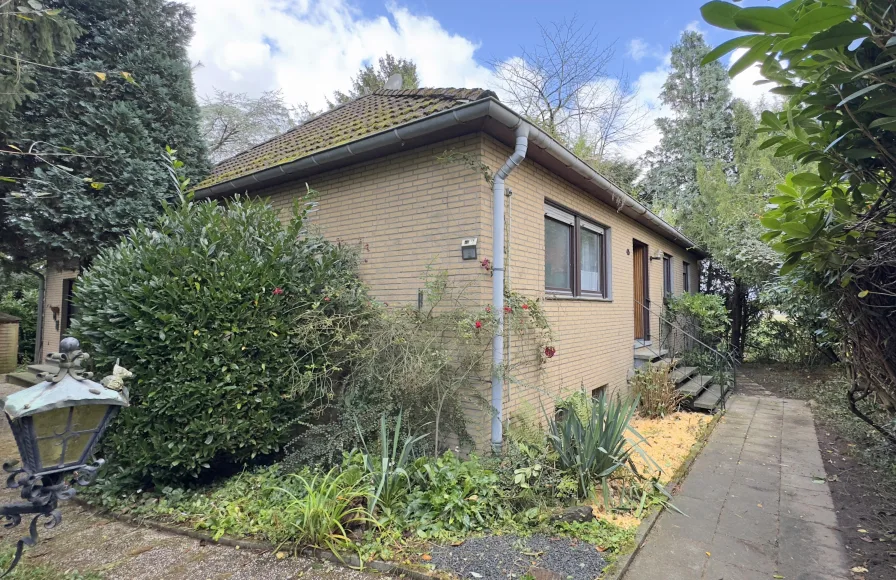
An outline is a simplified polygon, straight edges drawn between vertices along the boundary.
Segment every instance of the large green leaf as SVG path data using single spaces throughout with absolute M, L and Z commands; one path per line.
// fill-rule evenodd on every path
M 759 35 L 744 35 L 729 40 L 719 45 L 711 51 L 704 57 L 701 64 L 705 65 L 713 62 L 728 53 L 737 48 L 752 46 L 758 39 L 763 38 Z
M 745 53 L 733 64 L 729 70 L 729 76 L 734 77 L 744 71 L 763 57 L 768 49 L 771 45 L 771 39 L 766 38 L 762 38 Z
M 743 9 L 726 1 L 714 0 L 704 4 L 701 8 L 701 13 L 705 21 L 710 24 L 718 27 L 733 30 L 740 30 L 734 19 L 736 15 Z
M 808 237 L 811 233 L 810 229 L 803 223 L 795 221 L 792 221 L 781 224 L 780 229 L 790 236 L 800 238 Z
M 853 13 L 852 8 L 832 6 L 825 6 L 806 13 L 799 18 L 792 31 L 792 35 L 800 35 L 820 32 L 839 23 L 849 20 Z
M 876 83 L 876 84 L 865 87 L 843 98 L 837 105 L 837 107 L 843 106 L 843 105 L 856 98 L 866 94 L 881 87 L 886 85 L 883 83 Z
M 794 175 L 792 178 L 793 183 L 799 186 L 806 187 L 821 185 L 825 182 L 817 175 L 809 172 L 805 172 Z
M 811 50 L 821 50 L 835 48 L 845 48 L 854 41 L 858 39 L 867 37 L 870 33 L 870 29 L 859 23 L 851 21 L 841 23 L 834 26 L 829 29 L 819 33 L 812 37 L 807 44 L 807 48 Z
M 768 33 L 784 33 L 791 32 L 795 25 L 794 20 L 783 10 L 773 7 L 762 6 L 756 7 L 744 8 L 733 16 L 734 21 L 738 28 L 745 31 Z

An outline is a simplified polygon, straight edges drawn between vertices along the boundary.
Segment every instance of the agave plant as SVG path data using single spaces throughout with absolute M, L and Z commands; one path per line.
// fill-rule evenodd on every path
M 549 419 L 548 439 L 553 449 L 557 454 L 560 467 L 574 474 L 579 485 L 580 496 L 585 497 L 591 492 L 593 482 L 600 482 L 603 492 L 605 506 L 609 507 L 609 478 L 619 469 L 627 465 L 632 454 L 638 452 L 650 465 L 660 468 L 647 455 L 640 446 L 646 441 L 630 424 L 638 405 L 638 397 L 624 399 L 617 396 L 611 399 L 603 393 L 597 399 L 589 399 L 586 405 L 578 404 L 561 418 Z
M 372 479 L 372 492 L 369 496 L 367 510 L 372 516 L 378 506 L 389 511 L 406 496 L 410 483 L 410 479 L 406 469 L 410 461 L 414 446 L 428 435 L 415 436 L 407 435 L 399 452 L 399 443 L 401 431 L 403 412 L 398 412 L 394 432 L 390 438 L 385 414 L 381 415 L 378 452 L 375 456 L 368 448 L 363 436 L 363 430 L 357 425 L 363 448 L 361 455 L 365 471 Z

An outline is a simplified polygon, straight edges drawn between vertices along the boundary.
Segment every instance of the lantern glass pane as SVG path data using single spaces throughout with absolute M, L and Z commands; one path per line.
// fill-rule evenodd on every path
M 37 439 L 41 469 L 50 469 L 72 464 L 79 463 L 94 435 L 99 429 L 108 410 L 108 405 L 85 405 L 74 407 L 67 407 L 36 414 L 33 417 L 34 432 Z

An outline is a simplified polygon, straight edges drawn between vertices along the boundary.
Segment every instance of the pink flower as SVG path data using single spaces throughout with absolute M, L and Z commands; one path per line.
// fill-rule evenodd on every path
M 272 294 L 275 295 L 282 295 L 284 292 L 282 288 L 278 287 L 277 287 L 273 289 Z
M 482 322 L 478 320 L 475 322 L 475 326 L 478 330 L 479 329 L 482 327 Z
M 323 300 L 326 302 L 330 302 L 331 301 L 330 297 L 327 296 L 326 298 L 325 296 Z
M 485 309 L 486 312 L 489 313 L 491 312 L 491 308 L 490 306 L 486 306 Z
M 544 353 L 547 358 L 553 358 L 556 352 L 555 348 L 551 346 L 547 346 L 544 350 Z

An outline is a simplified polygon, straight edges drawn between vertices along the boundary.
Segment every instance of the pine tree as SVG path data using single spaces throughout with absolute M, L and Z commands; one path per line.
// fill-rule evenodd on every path
M 165 145 L 176 149 L 196 178 L 208 170 L 205 148 L 198 130 L 198 113 L 186 48 L 192 33 L 192 12 L 182 4 L 161 0 L 45 0 L 47 9 L 58 10 L 82 29 L 72 52 L 56 59 L 55 68 L 37 67 L 31 72 L 37 90 L 12 112 L 1 136 L 6 150 L 23 150 L 26 155 L 3 155 L 0 162 L 0 251 L 24 264 L 44 259 L 89 261 L 102 245 L 121 237 L 138 221 L 152 219 L 175 191 L 163 158 Z
M 699 32 L 683 32 L 680 42 L 673 47 L 671 58 L 672 69 L 663 87 L 660 100 L 675 112 L 675 117 L 656 120 L 662 135 L 660 146 L 648 153 L 647 162 L 649 169 L 642 183 L 642 195 L 659 210 L 664 210 L 668 219 L 675 221 L 678 212 L 689 207 L 698 194 L 697 169 L 700 164 L 721 161 L 727 172 L 733 160 L 733 142 L 734 132 L 728 74 L 719 63 L 702 66 L 701 61 L 710 49 Z
M 384 57 L 380 58 L 377 67 L 369 64 L 362 67 L 359 71 L 358 76 L 352 79 L 352 87 L 348 94 L 337 91 L 333 93 L 334 102 L 327 101 L 330 108 L 346 103 L 354 99 L 371 93 L 383 87 L 391 75 L 398 74 L 402 76 L 402 89 L 413 89 L 419 87 L 419 78 L 416 65 L 413 61 L 401 58 L 396 58 L 392 55 L 387 53 Z

